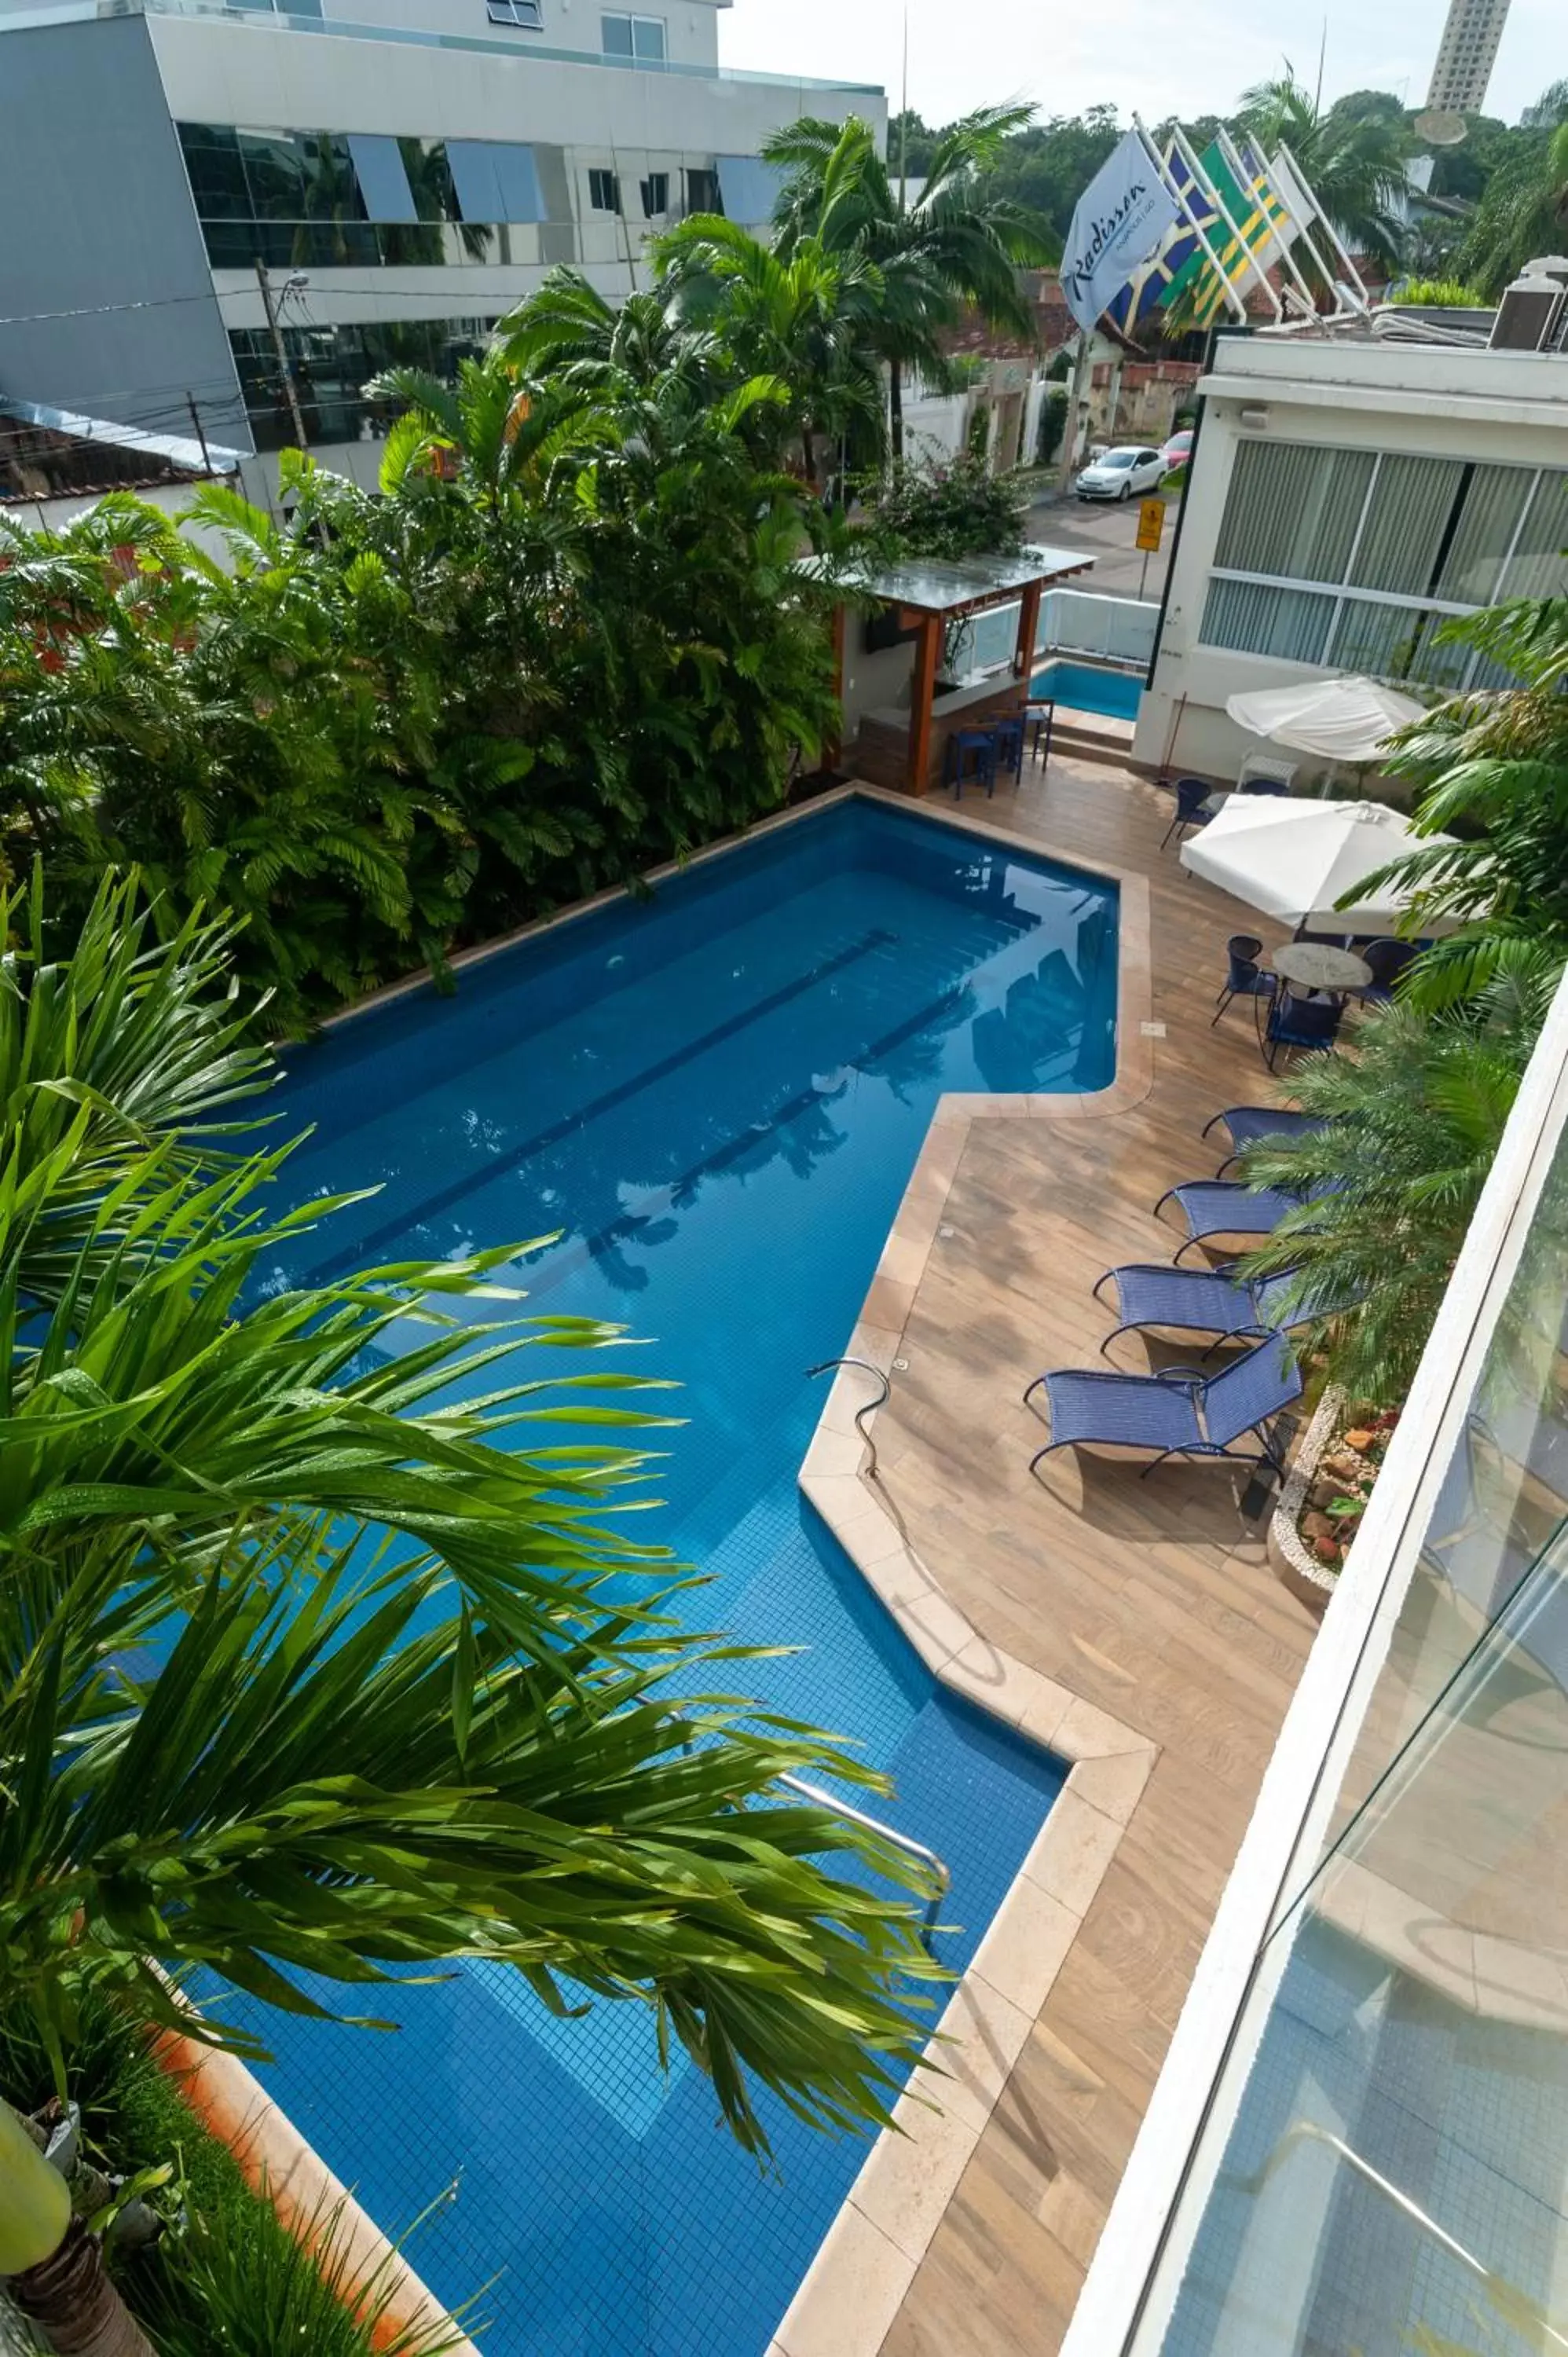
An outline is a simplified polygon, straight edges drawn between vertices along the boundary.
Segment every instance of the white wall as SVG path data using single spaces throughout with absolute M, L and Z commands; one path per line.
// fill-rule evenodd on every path
M 1501 463 L 1568 467 L 1568 361 L 1550 355 L 1449 351 L 1438 347 L 1355 345 L 1260 338 L 1220 340 L 1214 370 L 1203 382 L 1206 407 L 1171 576 L 1155 679 L 1143 699 L 1133 745 L 1134 760 L 1230 776 L 1259 741 L 1230 721 L 1224 707 L 1229 695 L 1324 675 L 1319 667 L 1203 646 L 1197 639 L 1237 447 L 1252 437 Z M 1263 414 L 1261 424 L 1243 425 L 1242 410 Z

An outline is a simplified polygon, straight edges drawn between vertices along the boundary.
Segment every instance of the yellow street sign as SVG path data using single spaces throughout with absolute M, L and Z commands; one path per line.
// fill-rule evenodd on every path
M 1135 545 L 1139 550 L 1148 553 L 1155 553 L 1160 549 L 1165 515 L 1165 503 L 1162 498 L 1154 497 L 1144 500 L 1140 504 L 1138 530 Z

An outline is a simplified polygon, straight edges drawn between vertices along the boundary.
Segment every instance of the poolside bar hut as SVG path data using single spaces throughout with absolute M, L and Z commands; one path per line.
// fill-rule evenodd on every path
M 881 602 L 875 613 L 841 612 L 841 682 L 845 764 L 873 783 L 918 795 L 942 784 L 950 735 L 1020 710 L 1026 702 L 1046 587 L 1089 570 L 1094 560 L 1077 552 L 1036 545 L 1014 554 L 953 562 L 913 560 L 866 575 L 863 587 Z M 1006 626 L 1015 608 L 1015 629 Z

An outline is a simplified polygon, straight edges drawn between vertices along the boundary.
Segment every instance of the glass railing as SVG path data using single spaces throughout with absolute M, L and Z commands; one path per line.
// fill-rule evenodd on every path
M 526 35 L 500 39 L 260 8 L 218 5 L 218 0 L 61 0 L 61 5 L 0 14 L 0 32 L 125 16 L 173 16 L 275 27 L 344 38 L 435 48 L 625 72 L 644 72 L 713 82 L 746 84 L 801 91 L 830 90 L 858 97 L 881 99 L 883 87 L 800 75 L 782 75 L 684 61 L 623 59 L 586 50 L 545 47 Z
M 1111 2226 L 1068 2348 L 1121 2357 L 1568 2357 L 1568 1012 L 1560 995 L 1483 1205 L 1383 1477 L 1393 1485 L 1352 1555 L 1271 1775 L 1276 1825 L 1255 1823 L 1226 1908 L 1250 1903 L 1240 1884 L 1264 1862 L 1257 1941 L 1226 1955 L 1223 1911 L 1129 2178 L 1141 2180 Z M 1209 1992 L 1228 1984 L 1233 2010 L 1200 2020 Z

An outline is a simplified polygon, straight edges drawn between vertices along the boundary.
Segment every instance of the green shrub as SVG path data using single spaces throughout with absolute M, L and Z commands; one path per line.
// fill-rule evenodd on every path
M 967 455 L 950 463 L 908 464 L 896 470 L 891 483 L 883 490 L 867 517 L 867 537 L 884 557 L 918 556 L 950 561 L 976 555 L 1011 553 L 1023 546 L 1024 495 L 1011 479 L 990 475 L 983 464 Z

